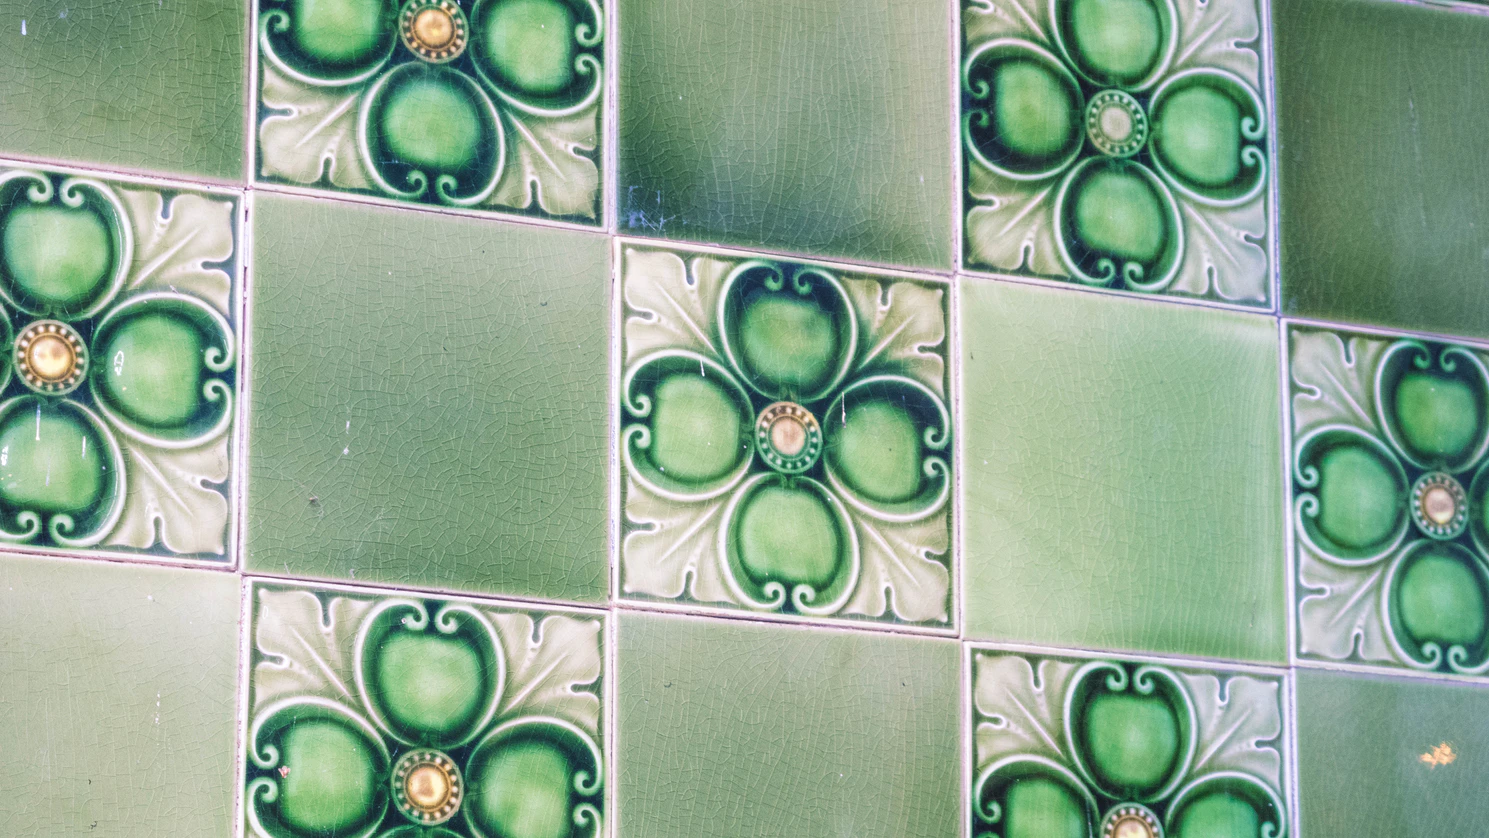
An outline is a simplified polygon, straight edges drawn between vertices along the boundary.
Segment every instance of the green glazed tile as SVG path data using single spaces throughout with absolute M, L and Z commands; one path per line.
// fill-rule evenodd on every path
M 748 838 L 791 835 L 875 838 L 956 838 L 960 795 L 959 648 L 955 641 L 622 612 L 619 616 L 617 666 L 618 675 L 617 834 L 632 838 Z
M 1489 109 L 1485 44 L 1489 42 L 1489 18 L 1420 4 L 1358 0 L 1277 0 L 1274 5 L 1278 98 L 1282 297 L 1284 310 L 1308 317 L 1466 335 L 1489 335 L 1489 287 L 1482 281 L 1489 264 L 1489 146 L 1483 142 L 1483 113 Z
M 1298 574 L 1299 653 L 1310 658 L 1359 661 L 1461 674 L 1489 672 L 1489 465 L 1489 355 L 1478 349 L 1407 338 L 1357 335 L 1297 327 L 1290 329 L 1290 394 L 1293 446 L 1291 469 Z
M 947 626 L 950 622 L 951 417 L 947 389 L 947 285 L 774 261 L 623 247 L 623 368 L 620 399 L 625 533 L 621 551 L 621 591 L 629 598 L 699 602 L 770 613 L 905 621 Z
M 1297 671 L 1298 782 L 1301 836 L 1394 836 L 1416 838 L 1479 834 L 1489 814 L 1489 799 L 1484 794 L 1484 755 L 1489 752 L 1489 692 L 1480 687 L 1306 670 Z
M 0 817 L 7 835 L 103 835 L 142 838 L 165 835 L 223 835 L 231 833 L 234 802 L 240 595 L 238 578 L 223 572 L 46 558 L 4 556 L 0 558 L 0 720 L 0 784 L 9 798 Z
M 381 208 L 259 194 L 254 209 L 253 357 L 245 557 L 248 567 L 262 572 L 590 601 L 606 597 L 608 246 L 600 235 Z
M 238 198 L 224 194 L 165 190 L 71 174 L 28 169 L 0 170 L 0 324 L 0 542 L 51 551 L 140 554 L 222 561 L 233 558 L 237 479 L 232 442 L 236 425 L 239 357 Z
M 618 218 L 621 229 L 633 234 L 729 244 L 942 270 L 951 268 L 952 104 L 947 86 L 952 64 L 949 24 L 944 3 L 918 0 L 891 3 L 851 0 L 801 3 L 779 0 L 738 4 L 669 0 L 626 0 L 620 3 Z
M 1127 661 L 1036 658 L 1004 653 L 973 651 L 973 774 L 969 835 L 995 834 L 1021 838 L 1100 835 L 1109 838 L 1209 838 L 1278 835 L 1288 832 L 1283 686 L 1279 678 L 1230 672 L 1183 669 Z
M 1265 317 L 1002 282 L 963 280 L 961 314 L 962 426 L 965 616 L 969 636 L 1083 648 L 1107 648 L 1262 661 L 1286 660 L 1286 626 L 1278 343 L 1275 322 Z
M 1262 67 L 1261 16 L 1256 0 L 1125 0 L 1103 3 L 1052 3 L 1039 0 L 969 0 L 963 5 L 962 144 L 965 167 L 965 259 L 972 267 L 1058 278 L 1086 285 L 1207 298 L 1270 308 L 1268 111 Z
M 244 761 L 246 834 L 271 838 L 376 835 L 407 838 L 478 838 L 516 836 L 583 838 L 604 834 L 605 760 L 602 750 L 602 614 L 518 611 L 489 604 L 254 584 L 251 595 L 253 668 L 250 674 Z
M 365 194 L 398 201 L 596 221 L 600 199 L 599 140 L 604 83 L 605 13 L 597 0 L 409 0 L 355 5 L 258 0 L 256 157 L 259 180 Z
M 244 6 L 236 0 L 194 0 L 188 3 L 157 0 L 0 0 L 0 89 L 6 92 L 0 111 L 0 153 L 58 159 L 235 181 L 242 180 L 244 165 L 244 103 L 248 43 Z

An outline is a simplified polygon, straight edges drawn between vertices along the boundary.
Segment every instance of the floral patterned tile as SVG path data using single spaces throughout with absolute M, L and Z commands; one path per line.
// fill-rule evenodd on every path
M 1302 656 L 1466 675 L 1489 673 L 1489 468 L 1489 354 L 1480 348 L 1408 337 L 1341 332 L 1297 325 L 1289 329 L 1293 507 L 1298 579 L 1298 643 Z
M 75 171 L 0 167 L 0 464 L 0 543 L 23 549 L 224 562 L 234 559 L 235 445 L 240 340 L 239 257 L 240 199 L 233 193 L 195 191 L 127 181 L 112 181 Z
M 968 268 L 1033 275 L 1136 292 L 1177 295 L 1271 308 L 1269 116 L 1263 68 L 1261 13 L 1257 0 L 968 0 L 963 9 L 962 122 L 965 169 L 965 258 Z
M 624 519 L 620 558 L 620 592 L 630 600 L 711 605 L 769 614 L 890 621 L 950 627 L 951 414 L 948 393 L 948 284 L 727 254 L 680 252 L 623 244 L 620 428 Z
M 606 16 L 597 0 L 404 0 L 400 3 L 299 3 L 288 0 L 257 0 L 257 178 L 262 181 L 314 187 L 442 207 L 527 214 L 596 223 L 600 199 L 600 117 L 604 85 L 603 60 Z
M 1284 681 L 1277 676 L 1122 660 L 1049 657 L 971 649 L 973 769 L 969 834 L 1016 836 L 1101 836 L 1105 838 L 1215 838 L 1219 836 L 1281 836 L 1290 832 L 1288 766 Z
M 252 618 L 244 767 L 244 834 L 269 838 L 335 835 L 410 838 L 493 838 L 517 835 L 596 838 L 605 834 L 606 761 L 603 752 L 603 614 L 528 610 L 490 603 L 338 589 L 306 589 L 254 581 L 249 589 Z

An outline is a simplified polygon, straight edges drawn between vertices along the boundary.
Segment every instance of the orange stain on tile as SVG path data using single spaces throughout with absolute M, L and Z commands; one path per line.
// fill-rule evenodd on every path
M 1444 741 L 1419 757 L 1420 761 L 1435 769 L 1436 767 L 1450 764 L 1456 760 L 1458 755 L 1449 743 Z

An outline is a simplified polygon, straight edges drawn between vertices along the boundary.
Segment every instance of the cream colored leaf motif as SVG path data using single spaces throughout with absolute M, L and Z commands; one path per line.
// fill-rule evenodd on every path
M 715 319 L 723 275 L 728 269 L 727 263 L 704 257 L 695 258 L 690 265 L 676 254 L 627 247 L 624 254 L 625 360 L 627 364 L 656 350 L 677 348 L 695 351 L 723 362 L 723 357 L 716 345 Z
M 1303 654 L 1337 660 L 1350 659 L 1357 648 L 1361 658 L 1367 661 L 1395 661 L 1380 613 L 1380 600 L 1389 558 L 1365 567 L 1340 566 L 1323 560 L 1299 542 L 1299 582 L 1304 590 L 1300 590 L 1299 623 L 1300 650 Z
M 1079 666 L 1074 663 L 1052 659 L 1039 660 L 1037 672 L 1027 659 L 1014 655 L 978 654 L 975 660 L 973 701 L 978 718 L 975 731 L 976 761 L 979 768 L 1003 757 L 1019 754 L 1043 756 L 1070 766 L 1072 757 L 1066 752 L 1063 716 L 1063 704 L 1070 680 Z
M 187 193 L 179 194 L 167 205 L 159 192 L 121 189 L 118 193 L 127 210 L 135 236 L 133 261 L 125 287 L 129 291 L 167 290 L 190 294 L 212 304 L 221 314 L 230 315 L 231 278 L 223 268 L 214 266 L 231 258 L 234 250 L 234 204 L 230 200 Z
M 908 622 L 947 622 L 949 618 L 949 570 L 941 558 L 948 554 L 949 528 L 944 510 L 919 521 L 907 523 L 885 523 L 850 509 L 849 513 L 858 537 L 862 562 L 861 575 L 855 592 L 844 607 L 843 612 L 879 616 L 891 608 L 897 617 Z
M 120 434 L 119 441 L 124 460 L 127 483 L 122 516 L 107 540 L 110 545 L 148 549 L 158 541 L 174 554 L 224 554 L 229 517 L 228 501 L 223 494 L 208 483 L 222 483 L 229 475 L 228 433 L 199 447 L 182 450 L 160 449 Z
M 1176 0 L 1179 22 L 1179 40 L 1171 70 L 1176 71 L 1196 67 L 1211 67 L 1229 70 L 1256 87 L 1259 82 L 1259 55 L 1248 45 L 1258 43 L 1260 28 L 1256 4 L 1247 0 L 1240 2 L 1219 2 L 1215 0 Z
M 547 616 L 535 625 L 533 618 L 523 613 L 494 613 L 489 614 L 498 629 L 507 665 L 506 685 L 499 712 L 502 717 L 522 715 L 553 715 L 575 723 L 592 735 L 598 734 L 600 719 L 600 700 L 597 694 L 582 689 L 596 683 L 601 675 L 601 621 L 597 618 L 578 618 L 561 615 Z
M 1331 332 L 1295 330 L 1290 335 L 1290 368 L 1292 384 L 1293 430 L 1295 440 L 1315 427 L 1332 424 L 1352 425 L 1381 438 L 1374 398 L 1374 374 L 1381 356 L 1390 345 L 1387 341 L 1356 336 L 1345 338 Z
M 1183 262 L 1171 291 L 1198 296 L 1213 295 L 1226 301 L 1244 303 L 1265 303 L 1269 296 L 1270 271 L 1267 252 L 1262 245 L 1267 233 L 1265 200 L 1260 198 L 1240 206 L 1227 208 L 1204 206 L 1179 198 L 1185 233 Z
M 638 528 L 626 534 L 623 541 L 623 563 L 621 584 L 623 592 L 672 599 L 680 598 L 686 591 L 692 599 L 702 602 L 728 602 L 734 599 L 725 582 L 719 562 L 718 536 L 729 493 L 705 502 L 683 503 L 654 496 L 633 480 L 627 479 L 625 509 L 627 520 Z
M 260 67 L 263 77 L 261 100 L 263 107 L 279 112 L 266 114 L 259 127 L 259 166 L 263 176 L 303 184 L 315 184 L 327 175 L 333 185 L 349 189 L 369 189 L 373 186 L 362 166 L 357 139 L 357 117 L 364 86 L 321 88 L 299 83 L 282 74 L 269 62 L 261 62 Z
M 856 370 L 861 374 L 887 366 L 889 370 L 913 378 L 945 399 L 945 363 L 941 353 L 947 350 L 944 305 L 944 291 L 940 288 L 907 281 L 883 281 L 872 279 L 844 279 L 843 283 L 853 304 L 862 328 Z
M 1197 718 L 1197 751 L 1189 772 L 1191 777 L 1219 771 L 1239 771 L 1266 780 L 1275 789 L 1281 788 L 1281 757 L 1276 745 L 1282 732 L 1279 683 L 1275 681 L 1237 675 L 1222 683 L 1215 675 L 1179 673 L 1195 703 Z
M 506 168 L 489 203 L 526 210 L 535 201 L 544 213 L 595 218 L 600 181 L 599 171 L 593 157 L 597 144 L 598 110 L 592 108 L 567 117 L 548 117 L 532 116 L 510 109 L 505 112 L 508 144 Z
M 1001 178 L 974 162 L 969 165 L 968 194 L 977 203 L 968 210 L 966 222 L 968 258 L 976 264 L 1004 271 L 1026 271 L 1045 276 L 1068 277 L 1068 271 L 1059 259 L 1053 222 L 1053 206 L 1059 181 L 1055 178 L 1034 182 L 1017 182 Z
M 329 623 L 323 623 L 321 601 L 309 591 L 260 588 L 256 590 L 257 609 L 254 624 L 254 646 L 263 658 L 254 664 L 252 706 L 254 711 L 282 697 L 313 695 L 340 701 L 353 708 L 359 705 L 354 668 L 354 641 L 363 619 L 375 604 L 374 600 L 338 596 L 328 603 Z
M 967 44 L 976 45 L 995 38 L 1006 37 L 1026 38 L 1046 46 L 1052 44 L 1049 10 L 1050 4 L 1041 0 L 970 0 L 963 13 L 964 35 Z

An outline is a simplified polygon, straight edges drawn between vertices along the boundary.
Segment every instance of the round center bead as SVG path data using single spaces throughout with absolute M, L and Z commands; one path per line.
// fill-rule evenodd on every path
M 426 749 L 408 752 L 395 764 L 391 780 L 394 802 L 401 813 L 416 824 L 437 825 L 450 819 L 459 809 L 464 789 L 460 771 L 451 759 L 439 751 Z
M 1106 155 L 1114 157 L 1127 157 L 1137 153 L 1146 141 L 1149 131 L 1148 121 L 1141 105 L 1129 94 L 1116 90 L 1107 90 L 1095 95 L 1087 106 L 1086 115 L 1086 125 L 1088 137 L 1097 150 Z
M 822 451 L 823 437 L 819 424 L 810 411 L 792 402 L 781 401 L 771 404 L 761 411 L 755 425 L 756 448 L 763 461 L 775 471 L 787 474 L 797 474 L 806 471 L 816 463 Z
M 1128 803 L 1120 805 L 1111 810 L 1103 820 L 1101 834 L 1102 838 L 1162 838 L 1162 830 L 1156 815 L 1148 808 L 1139 804 Z
M 87 350 L 79 334 L 69 326 L 59 321 L 38 321 L 27 326 L 16 339 L 14 362 L 22 381 L 32 390 L 49 395 L 58 395 L 70 392 L 81 383 L 87 368 Z
M 1412 487 L 1411 510 L 1413 521 L 1424 534 L 1434 539 L 1449 539 L 1457 536 L 1466 528 L 1468 517 L 1468 506 L 1466 493 L 1461 484 L 1450 475 L 1442 472 L 1431 472 L 1420 477 Z
M 464 13 L 454 0 L 409 0 L 400 13 L 400 30 L 404 44 L 412 52 L 427 62 L 441 64 L 452 61 L 465 50 L 469 37 L 468 25 Z

